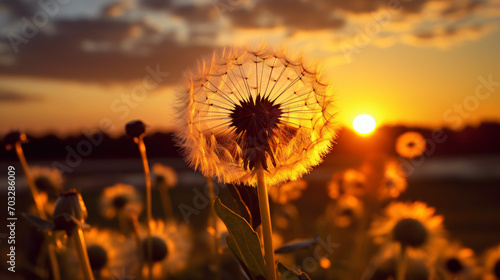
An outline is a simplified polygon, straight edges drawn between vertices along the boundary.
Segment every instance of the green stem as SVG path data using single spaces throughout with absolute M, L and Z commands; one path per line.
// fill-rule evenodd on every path
M 39 217 L 46 220 L 47 218 L 46 214 L 38 193 L 36 186 L 25 157 L 23 151 L 20 141 L 15 144 L 15 149 L 25 174 L 26 179 L 34 200 L 37 211 Z M 54 247 L 52 243 L 51 232 L 44 232 L 44 239 L 49 241 L 43 243 L 47 244 L 46 245 L 53 276 L 53 280 L 60 280 L 59 264 L 58 263 Z
M 153 273 L 152 268 L 153 264 L 152 259 L 152 240 L 151 233 L 152 211 L 151 183 L 150 171 L 147 157 L 146 152 L 146 148 L 142 137 L 138 137 L 137 141 L 143 164 L 145 176 L 146 192 L 147 221 L 147 254 L 146 258 L 148 265 L 148 276 L 150 280 L 152 279 Z
M 264 178 L 264 170 L 262 164 L 258 164 L 256 170 L 258 183 L 257 187 L 260 213 L 261 217 L 264 243 L 265 258 L 266 266 L 266 280 L 276 280 L 276 276 L 275 263 L 274 253 L 272 241 L 272 230 L 269 204 L 268 193 L 266 185 Z
M 91 268 L 88 255 L 84 237 L 82 229 L 78 227 L 76 231 L 73 234 L 73 238 L 77 251 L 79 258 L 81 269 L 83 273 L 84 277 L 85 280 L 94 280 L 94 277 Z

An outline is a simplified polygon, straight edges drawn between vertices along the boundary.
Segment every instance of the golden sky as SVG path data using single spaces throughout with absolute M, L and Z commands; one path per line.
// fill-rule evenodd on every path
M 345 1 L 259 0 L 107 1 L 97 0 L 77 1 L 61 0 L 50 6 L 41 6 L 36 2 L 11 0 L 0 4 L 0 135 L 14 128 L 33 133 L 55 132 L 64 134 L 91 131 L 99 127 L 115 134 L 122 133 L 125 122 L 138 118 L 149 124 L 153 130 L 174 129 L 173 107 L 176 93 L 184 89 L 183 77 L 186 70 L 194 66 L 196 61 L 225 46 L 240 45 L 258 46 L 264 41 L 273 46 L 286 47 L 289 52 L 303 54 L 309 63 L 317 63 L 336 92 L 339 124 L 348 125 L 358 114 L 370 114 L 381 124 L 419 125 L 428 127 L 447 126 L 455 128 L 484 121 L 500 121 L 500 2 L 496 0 L 472 0 L 458 1 L 436 0 L 367 0 Z

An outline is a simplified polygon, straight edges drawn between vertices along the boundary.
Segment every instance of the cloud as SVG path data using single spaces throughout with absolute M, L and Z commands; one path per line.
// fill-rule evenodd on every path
M 145 67 L 159 65 L 162 70 L 171 73 L 166 82 L 178 81 L 181 77 L 185 67 L 193 63 L 197 56 L 209 52 L 212 48 L 192 45 L 184 45 L 166 36 L 161 37 L 152 43 L 147 41 L 158 35 L 156 31 L 143 22 L 130 22 L 121 20 L 99 19 L 93 20 L 81 19 L 79 20 L 60 20 L 54 23 L 56 32 L 54 34 L 40 33 L 33 37 L 28 43 L 19 45 L 20 53 L 14 56 L 15 62 L 7 65 L 0 63 L 0 74 L 7 75 L 21 76 L 25 75 L 61 79 L 67 79 L 98 82 L 123 81 L 142 78 L 145 74 Z
M 0 100 L 1 102 L 14 103 L 37 102 L 44 100 L 39 96 L 37 96 L 27 95 L 16 92 L 3 89 L 0 89 Z
M 50 19 L 50 27 L 40 31 L 24 43 L 19 44 L 19 54 L 14 55 L 11 48 L 0 47 L 0 74 L 8 76 L 27 76 L 97 82 L 128 81 L 144 77 L 146 67 L 160 65 L 161 70 L 171 73 L 165 83 L 177 83 L 186 69 L 194 63 L 197 57 L 211 52 L 213 48 L 225 45 L 246 43 L 243 35 L 282 41 L 291 41 L 294 46 L 306 45 L 308 49 L 319 51 L 324 56 L 338 52 L 342 42 L 350 42 L 358 36 L 353 26 L 363 31 L 374 20 L 373 15 L 387 10 L 391 7 L 401 7 L 370 41 L 376 46 L 387 47 L 397 43 L 401 43 L 419 47 L 428 46 L 443 48 L 478 38 L 491 31 L 490 25 L 485 24 L 476 16 L 490 9 L 493 0 L 468 0 L 460 5 L 450 0 L 316 0 L 238 0 L 172 1 L 150 0 L 138 2 L 123 0 L 102 7 L 101 11 L 92 17 L 70 19 L 56 16 Z M 36 1 L 7 0 L 0 7 L 8 13 L 13 21 L 19 22 L 19 17 L 31 18 L 34 11 L 38 9 Z M 0 46 L 11 46 L 6 34 L 0 35 Z M 21 35 L 21 26 L 13 24 L 12 31 Z M 320 41 L 328 42 L 322 47 Z
M 447 49 L 451 47 L 467 41 L 473 41 L 493 31 L 496 27 L 489 25 L 476 25 L 472 26 L 468 26 L 458 28 L 452 27 L 435 29 L 430 31 L 416 33 L 410 34 L 406 34 L 401 38 L 404 43 L 414 46 L 423 47 L 436 47 L 442 49 Z

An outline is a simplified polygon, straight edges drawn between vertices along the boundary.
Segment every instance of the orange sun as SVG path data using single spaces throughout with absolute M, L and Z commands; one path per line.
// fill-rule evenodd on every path
M 354 119 L 352 124 L 353 128 L 357 133 L 362 134 L 368 134 L 372 132 L 375 128 L 376 127 L 376 123 L 373 117 L 370 116 L 365 114 L 363 114 L 358 116 Z

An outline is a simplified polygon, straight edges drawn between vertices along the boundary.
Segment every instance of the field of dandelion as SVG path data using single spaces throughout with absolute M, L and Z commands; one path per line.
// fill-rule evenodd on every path
M 331 186 L 342 172 L 360 170 L 369 159 L 365 156 L 340 154 L 327 156 L 326 160 L 303 178 L 306 184 L 299 184 L 283 192 L 281 200 L 271 198 L 271 209 L 276 247 L 299 240 L 312 241 L 318 234 L 336 244 L 330 256 L 315 259 L 315 249 L 320 245 L 299 246 L 299 250 L 277 255 L 277 259 L 290 266 L 305 272 L 313 279 L 358 279 L 367 272 L 378 254 L 389 254 L 379 252 L 369 236 L 366 241 L 364 254 L 371 258 L 352 256 L 361 250 L 353 239 L 360 230 L 358 224 L 367 213 L 361 213 L 357 200 L 341 199 L 346 194 L 329 194 Z M 405 177 L 406 187 L 393 201 L 411 202 L 420 201 L 436 209 L 436 215 L 443 215 L 448 239 L 474 250 L 474 276 L 462 276 L 457 279 L 482 279 L 485 252 L 499 241 L 500 229 L 500 205 L 498 201 L 500 178 L 500 157 L 493 155 L 478 156 L 432 157 L 427 158 Z M 169 176 L 173 187 L 168 190 L 171 198 L 173 217 L 181 234 L 163 234 L 163 238 L 170 239 L 171 246 L 179 248 L 172 257 L 170 249 L 167 261 L 170 279 L 244 279 L 236 261 L 226 246 L 222 245 L 218 272 L 214 272 L 210 225 L 210 213 L 205 177 L 194 171 L 179 157 L 153 158 L 149 159 L 153 170 L 153 182 L 162 172 L 160 165 L 172 168 L 163 176 Z M 143 209 L 144 187 L 144 177 L 141 161 L 137 158 L 120 159 L 86 159 L 71 173 L 64 176 L 64 189 L 75 188 L 80 190 L 88 211 L 87 222 L 92 228 L 87 237 L 87 243 L 103 247 L 115 260 L 109 260 L 100 274 L 101 279 L 139 279 L 134 264 L 137 260 L 133 241 L 109 242 L 113 238 L 118 238 L 121 227 L 119 219 L 103 210 L 103 198 L 107 196 L 119 196 L 120 192 L 105 192 L 120 184 L 134 187 L 137 197 L 128 197 Z M 35 229 L 28 222 L 19 220 L 16 238 L 20 244 L 17 251 L 17 277 L 7 279 L 48 279 L 43 270 L 36 272 L 36 255 L 41 254 L 37 238 L 33 237 Z M 35 213 L 33 204 L 24 176 L 17 177 L 18 211 Z M 166 214 L 158 185 L 153 183 L 153 215 L 161 224 Z M 73 255 L 73 265 L 61 261 L 63 279 L 78 279 L 77 258 Z M 217 184 L 218 194 L 226 204 L 232 205 L 233 199 L 227 184 Z M 30 163 L 35 170 L 44 165 L 47 170 L 38 172 L 48 177 L 52 161 L 37 160 Z M 372 165 L 399 158 L 379 155 L 369 160 Z M 425 264 L 436 273 L 437 269 L 446 269 L 436 259 L 433 264 Z M 368 215 L 374 218 L 384 215 L 381 210 Z M 328 234 L 323 233 L 328 222 L 333 225 Z M 144 221 L 146 215 L 142 210 L 138 221 Z M 364 275 L 364 279 L 384 279 Z M 54 197 L 46 206 L 54 206 Z M 429 279 L 416 274 L 415 279 Z M 219 230 L 224 231 L 225 227 L 219 223 Z M 366 261 L 364 265 L 359 264 L 360 260 Z M 5 163 L 16 166 L 16 162 Z M 453 279 L 444 277 L 433 279 Z

